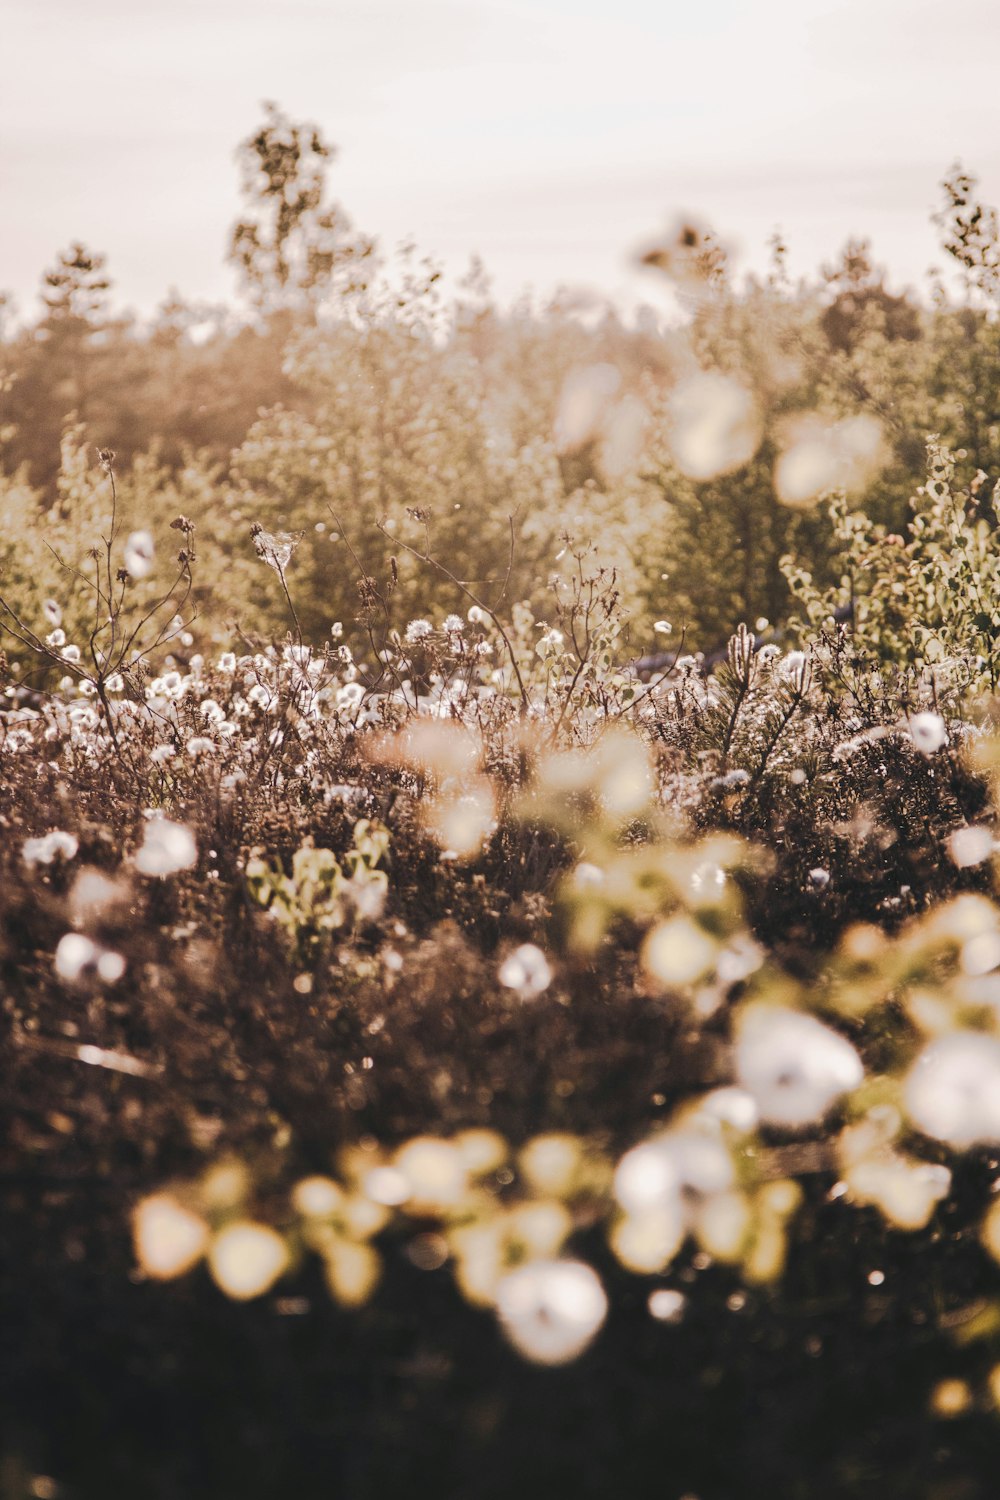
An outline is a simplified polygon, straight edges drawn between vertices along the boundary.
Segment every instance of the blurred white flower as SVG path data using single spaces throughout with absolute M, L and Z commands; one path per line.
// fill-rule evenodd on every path
M 916 749 L 926 756 L 935 754 L 947 741 L 947 732 L 944 720 L 939 714 L 931 712 L 921 712 L 909 718 L 907 726 L 912 741 Z
M 147 576 L 152 569 L 155 556 L 154 540 L 150 532 L 143 530 L 132 533 L 126 541 L 124 551 L 124 561 L 126 569 L 132 577 L 138 580 Z
M 960 1149 L 979 1144 L 1000 1143 L 1000 1040 L 980 1032 L 958 1030 L 937 1038 L 922 1051 L 907 1076 L 904 1094 L 904 1104 L 912 1122 L 927 1135 Z
M 664 1137 L 641 1143 L 627 1152 L 620 1160 L 614 1174 L 613 1189 L 617 1201 L 628 1214 L 639 1214 L 649 1209 L 662 1207 L 680 1199 L 681 1179 L 677 1165 Z
M 535 998 L 549 986 L 553 976 L 551 968 L 543 951 L 533 944 L 524 944 L 519 947 L 504 960 L 498 972 L 499 981 L 505 987 L 516 991 L 525 999 Z
M 558 403 L 553 430 L 553 437 L 556 453 L 560 455 L 569 455 L 580 451 L 601 436 L 608 408 L 621 383 L 620 372 L 609 363 L 598 363 L 571 371 L 564 381 Z
M 230 1224 L 215 1237 L 208 1256 L 210 1270 L 217 1284 L 227 1295 L 236 1300 L 248 1300 L 268 1291 L 289 1264 L 289 1250 L 279 1234 L 268 1226 L 250 1221 Z
M 764 1122 L 798 1128 L 818 1122 L 842 1094 L 860 1085 L 865 1072 L 855 1049 L 846 1039 L 810 1015 L 782 1007 L 759 1004 L 746 1009 L 740 1020 L 735 1049 L 736 1075 L 740 1084 L 754 1097 Z
M 151 1278 L 163 1280 L 180 1276 L 194 1265 L 205 1250 L 209 1236 L 208 1225 L 169 1193 L 158 1193 L 140 1201 L 133 1218 L 133 1233 L 137 1258 L 143 1271 Z
M 968 868 L 980 864 L 990 857 L 995 847 L 993 835 L 988 828 L 981 826 L 970 826 L 953 831 L 946 841 L 951 859 L 958 868 Z
M 856 494 L 866 488 L 885 461 L 886 447 L 881 423 L 869 415 L 860 415 L 829 424 L 813 413 L 789 423 L 774 474 L 775 489 L 780 502 L 793 508 L 810 504 L 832 489 Z
M 607 1315 L 607 1298 L 599 1278 L 590 1266 L 574 1260 L 538 1260 L 524 1265 L 502 1277 L 496 1288 L 496 1306 L 502 1327 L 515 1348 L 530 1360 L 544 1365 L 559 1365 L 575 1359 L 589 1346 Z
M 140 873 L 151 876 L 166 876 L 192 867 L 197 861 L 197 846 L 191 830 L 185 825 L 161 818 L 153 818 L 146 824 L 143 843 L 135 857 L 135 864 Z
M 661 1288 L 650 1293 L 647 1304 L 650 1315 L 660 1321 L 675 1323 L 680 1321 L 683 1316 L 686 1304 L 686 1299 L 683 1293 L 675 1289 Z
M 763 431 L 759 410 L 751 391 L 735 379 L 715 372 L 702 372 L 683 381 L 673 392 L 669 402 L 670 425 L 669 443 L 675 464 L 682 473 L 693 480 L 705 480 L 732 472 L 749 462 L 759 447 Z
M 75 857 L 79 848 L 79 842 L 75 835 L 59 830 L 53 830 L 45 836 L 27 839 L 22 847 L 22 858 L 27 865 L 39 864 L 50 865 L 58 859 L 69 861 Z
M 116 983 L 122 976 L 127 965 L 123 956 L 102 946 L 80 933 L 71 932 L 64 935 L 57 946 L 54 958 L 54 969 L 59 978 L 70 984 L 94 977 L 107 984 Z

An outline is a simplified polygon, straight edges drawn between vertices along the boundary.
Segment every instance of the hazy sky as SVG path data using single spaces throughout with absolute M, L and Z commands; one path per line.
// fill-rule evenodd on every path
M 314 120 L 340 149 L 330 187 L 356 224 L 389 247 L 406 236 L 458 271 L 479 251 L 505 298 L 526 286 L 588 285 L 628 301 L 658 294 L 654 280 L 628 269 L 629 251 L 679 211 L 698 212 L 743 249 L 743 264 L 764 264 L 766 239 L 779 224 L 791 244 L 793 270 L 806 271 L 833 255 L 851 233 L 869 234 L 894 283 L 916 282 L 939 255 L 928 216 L 938 202 L 938 180 L 956 156 L 979 175 L 985 195 L 1000 200 L 1000 0 L 714 0 L 694 6 L 671 0 L 0 0 L 0 284 L 31 312 L 41 273 L 73 238 L 107 254 L 119 301 L 148 312 L 173 284 L 188 298 L 229 296 L 235 283 L 223 260 L 227 231 L 238 211 L 235 147 L 259 121 L 261 99 L 275 99 L 293 118 Z

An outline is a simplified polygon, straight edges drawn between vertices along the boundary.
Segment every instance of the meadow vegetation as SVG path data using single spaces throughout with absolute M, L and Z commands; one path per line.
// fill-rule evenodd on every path
M 5 334 L 0 527 L 0 958 L 5 1029 L 2 1495 L 94 1496 L 437 1495 L 910 1496 L 939 1500 L 991 1495 L 1000 1408 L 1000 733 L 1000 340 L 996 219 L 958 168 L 948 176 L 939 226 L 960 282 L 924 298 L 891 295 L 861 243 L 809 285 L 790 283 L 778 243 L 769 277 L 737 284 L 712 233 L 679 223 L 643 253 L 679 299 L 675 324 L 570 303 L 497 309 L 479 267 L 448 305 L 435 269 L 407 250 L 391 275 L 326 194 L 327 145 L 274 110 L 242 149 L 247 208 L 231 243 L 250 311 L 245 319 L 170 302 L 148 329 L 108 314 L 102 260 L 76 246 L 48 277 L 45 315 Z

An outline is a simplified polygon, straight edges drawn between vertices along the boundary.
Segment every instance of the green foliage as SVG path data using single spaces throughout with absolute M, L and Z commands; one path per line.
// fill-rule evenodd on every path
M 362 818 L 354 826 L 353 845 L 341 864 L 329 849 L 315 847 L 310 839 L 293 854 L 290 875 L 256 851 L 246 865 L 246 882 L 251 895 L 283 930 L 293 953 L 299 962 L 314 962 L 327 950 L 332 934 L 345 930 L 348 934 L 355 923 L 374 920 L 381 912 L 388 884 L 387 872 L 377 867 L 389 849 L 390 835 L 384 825 Z
M 844 497 L 835 498 L 829 509 L 843 574 L 833 590 L 818 589 L 808 568 L 786 557 L 782 562 L 792 592 L 803 604 L 813 631 L 827 623 L 837 608 L 849 608 L 855 648 L 878 662 L 922 671 L 928 669 L 958 677 L 971 694 L 996 691 L 1000 677 L 1000 552 L 996 541 L 1000 496 L 995 486 L 990 496 L 985 472 L 980 470 L 966 488 L 956 484 L 956 459 L 936 437 L 928 441 L 928 476 L 911 500 L 909 540 L 889 532 L 864 513 L 850 510 Z

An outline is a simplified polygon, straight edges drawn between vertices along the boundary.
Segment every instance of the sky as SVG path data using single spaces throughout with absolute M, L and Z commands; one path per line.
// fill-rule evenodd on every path
M 718 0 L 697 5 L 668 0 L 26 0 L 0 0 L 0 289 L 12 292 L 23 315 L 34 315 L 40 275 L 73 239 L 107 255 L 117 303 L 148 315 L 173 287 L 191 301 L 232 299 L 236 278 L 225 262 L 226 234 L 240 211 L 235 149 L 262 119 L 261 101 L 273 99 L 294 119 L 314 121 L 339 152 L 330 174 L 331 196 L 386 250 L 408 238 L 458 276 L 478 253 L 504 302 L 530 287 L 545 297 L 561 286 L 588 288 L 629 306 L 663 297 L 654 274 L 634 269 L 634 251 L 680 213 L 706 218 L 735 250 L 743 270 L 766 266 L 768 238 L 780 227 L 796 274 L 812 273 L 853 235 L 867 235 L 893 289 L 921 285 L 928 265 L 944 263 L 929 216 L 939 204 L 939 180 L 956 158 L 976 174 L 988 201 L 1000 201 L 1000 4 L 993 0 Z

